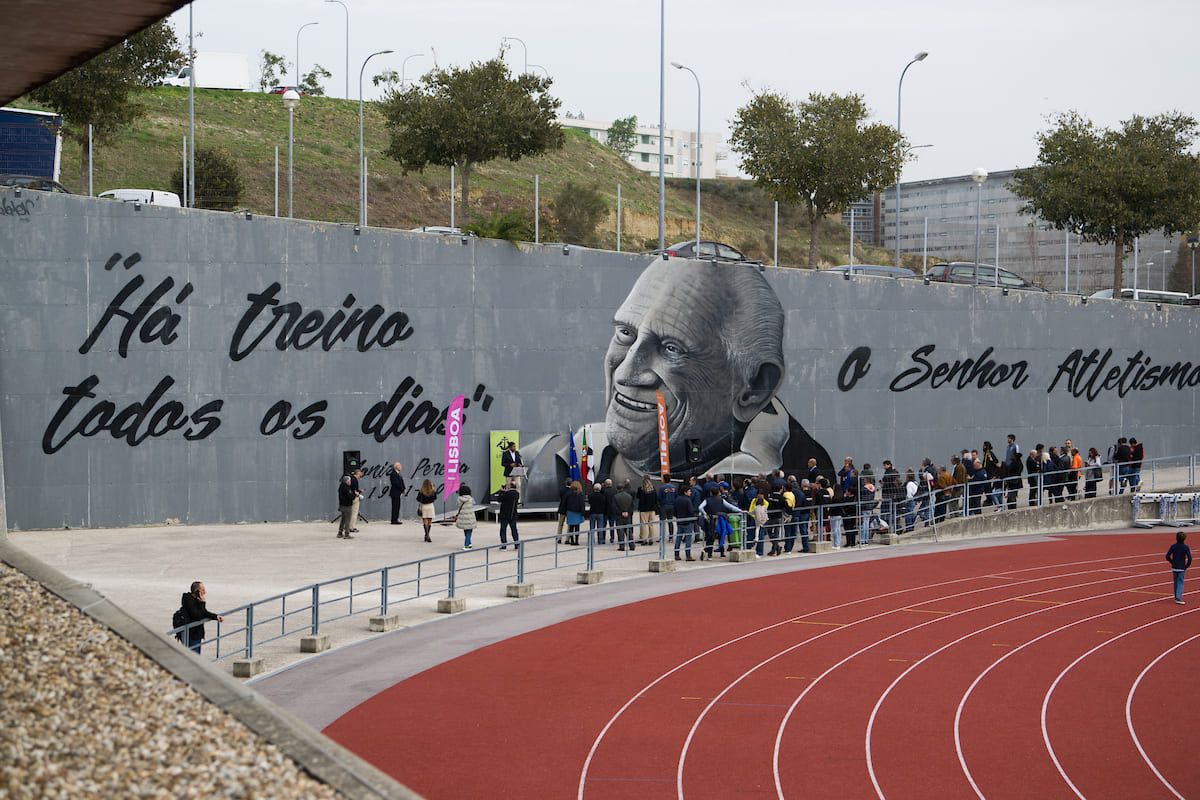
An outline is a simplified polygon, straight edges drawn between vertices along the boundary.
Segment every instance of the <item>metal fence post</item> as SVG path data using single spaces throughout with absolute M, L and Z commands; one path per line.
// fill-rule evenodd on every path
M 253 658 L 253 633 L 254 629 L 253 614 L 254 604 L 247 606 L 246 615 L 246 632 L 245 636 L 246 640 L 245 647 L 247 660 Z M 220 657 L 220 648 L 219 627 L 220 623 L 218 623 L 218 651 L 217 656 Z
M 456 553 L 452 552 L 448 556 L 448 598 L 454 599 L 455 593 Z
M 524 550 L 523 543 L 518 541 L 514 544 L 517 552 L 517 575 L 516 579 L 518 584 L 524 584 L 524 569 L 525 565 L 524 560 Z
M 320 622 L 319 614 L 320 610 L 319 591 L 319 584 L 315 584 L 312 588 L 311 619 L 311 635 L 315 636 L 318 635 Z
M 595 559 L 595 530 L 589 526 L 587 537 L 586 560 L 586 568 L 589 572 L 594 571 Z
M 389 568 L 387 566 L 381 569 L 381 609 L 380 614 L 382 616 L 387 614 L 388 606 Z
M 667 521 L 661 518 L 658 520 L 659 532 L 659 560 L 666 560 L 667 548 Z

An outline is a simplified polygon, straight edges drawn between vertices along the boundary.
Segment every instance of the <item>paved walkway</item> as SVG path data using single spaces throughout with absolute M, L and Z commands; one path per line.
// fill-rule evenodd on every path
M 10 542 L 75 580 L 88 583 L 116 605 L 152 629 L 165 632 L 171 628 L 171 617 L 192 580 L 206 583 L 210 610 L 218 613 L 319 582 L 461 550 L 462 532 L 450 525 L 434 524 L 432 543 L 425 543 L 420 521 L 408 518 L 401 526 L 383 522 L 359 523 L 360 530 L 350 541 L 336 539 L 336 523 L 310 522 L 187 526 L 173 525 L 130 528 L 9 532 Z M 659 557 L 658 545 L 623 554 L 610 544 L 598 549 L 605 584 L 632 579 L 653 580 L 662 577 L 649 572 L 648 562 Z M 559 567 L 526 575 L 538 596 L 561 591 L 587 591 L 576 582 L 585 548 L 559 547 Z M 525 518 L 519 524 L 527 556 L 537 555 L 540 570 L 554 558 L 554 518 Z M 506 585 L 515 581 L 502 579 L 461 589 L 455 594 L 465 599 L 467 611 L 516 601 L 506 597 Z M 408 601 L 388 608 L 405 628 L 446 617 L 436 611 L 440 594 Z M 308 657 L 299 652 L 299 637 L 256 647 L 255 656 L 263 659 L 266 674 Z M 368 632 L 367 613 L 321 627 L 335 648 L 380 635 Z M 754 575 L 743 566 L 720 559 L 708 562 L 673 562 L 681 573 L 726 569 L 738 571 L 718 580 Z M 481 561 L 480 547 L 499 544 L 497 522 L 483 520 L 475 530 L 473 558 Z M 767 560 L 798 569 L 795 560 L 826 559 L 823 555 L 793 555 Z M 493 563 L 513 559 L 511 551 L 492 550 L 485 556 Z M 860 550 L 890 550 L 871 545 Z M 212 656 L 211 644 L 204 653 Z
M 419 520 L 405 520 L 403 525 L 359 522 L 359 531 L 351 541 L 336 539 L 336 525 L 323 522 L 185 526 L 152 526 L 133 528 L 10 532 L 10 542 L 72 578 L 91 585 L 112 602 L 153 629 L 165 632 L 171 628 L 171 617 L 192 580 L 202 580 L 207 587 L 209 610 L 219 613 L 317 582 L 461 550 L 462 536 L 458 528 L 434 524 L 431 543 L 425 543 Z M 604 571 L 604 582 L 655 578 L 647 563 L 659 557 L 659 546 L 639 547 L 631 554 L 619 553 L 611 543 L 598 549 L 597 569 Z M 563 566 L 525 576 L 537 594 L 584 589 L 576 581 L 585 549 L 560 546 Z M 529 555 L 544 554 L 543 568 L 554 550 L 553 537 L 538 543 L 528 540 L 553 536 L 557 527 L 554 519 L 524 519 L 518 524 Z M 506 579 L 458 590 L 468 610 L 516 601 L 506 597 Z M 437 595 L 406 602 L 388 609 L 407 627 L 446 617 L 437 612 Z M 299 637 L 256 648 L 255 656 L 263 658 L 266 673 L 307 657 L 299 653 Z M 367 629 L 367 614 L 322 626 L 334 648 L 373 636 Z M 475 555 L 482 546 L 499 544 L 497 522 L 481 522 L 474 535 Z M 718 569 L 737 566 L 720 559 L 710 562 L 676 562 L 681 571 Z M 512 551 L 492 550 L 487 557 L 493 561 L 513 558 Z

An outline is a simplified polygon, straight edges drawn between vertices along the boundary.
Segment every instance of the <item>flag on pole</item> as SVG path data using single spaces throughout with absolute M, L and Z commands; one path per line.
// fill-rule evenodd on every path
M 569 474 L 573 481 L 580 481 L 580 466 L 575 445 L 573 430 L 569 429 Z
M 591 471 L 591 466 L 589 456 L 589 450 L 587 440 L 587 426 L 585 425 L 581 431 L 581 474 L 582 478 L 590 484 L 593 482 Z
M 660 477 L 668 475 L 670 471 L 668 438 L 667 419 L 664 399 L 660 390 L 656 393 L 660 459 Z
M 444 490 L 446 494 L 457 492 L 460 485 L 460 466 L 462 443 L 463 408 L 465 396 L 460 395 L 454 398 L 447 410 L 445 429 Z

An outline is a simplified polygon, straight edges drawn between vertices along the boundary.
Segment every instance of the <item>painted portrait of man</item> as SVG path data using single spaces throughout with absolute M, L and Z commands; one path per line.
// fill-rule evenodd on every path
M 710 472 L 753 475 L 779 468 L 799 470 L 815 457 L 822 472 L 832 475 L 832 463 L 826 451 L 788 413 L 777 396 L 785 375 L 783 348 L 784 312 L 777 295 L 757 268 L 743 264 L 682 259 L 654 260 L 641 274 L 613 317 L 613 332 L 604 360 L 606 413 L 603 425 L 590 425 L 589 444 L 600 456 L 596 475 L 619 479 L 658 475 L 660 467 L 656 395 L 661 392 L 666 412 L 671 471 L 678 475 Z M 558 435 L 541 444 L 537 467 L 548 487 L 556 487 L 565 464 L 565 436 Z M 689 464 L 685 448 L 689 439 L 698 444 L 698 459 Z M 536 492 L 543 479 L 529 489 Z M 551 452 L 555 469 L 549 469 Z

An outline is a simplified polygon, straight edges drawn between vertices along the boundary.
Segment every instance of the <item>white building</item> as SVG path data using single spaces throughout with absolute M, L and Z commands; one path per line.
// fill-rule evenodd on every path
M 696 140 L 696 131 L 664 129 L 664 172 L 667 178 L 695 178 L 698 166 L 700 179 L 710 179 L 730 177 L 722 162 L 727 161 L 730 155 L 723 148 L 724 142 L 717 134 L 701 132 L 698 146 Z M 637 126 L 636 131 L 637 143 L 627 159 L 631 164 L 647 173 L 658 174 L 659 149 L 659 132 L 657 126 Z M 606 144 L 608 129 L 611 123 L 571 118 L 560 118 L 556 121 L 563 127 L 582 130 L 602 144 Z

